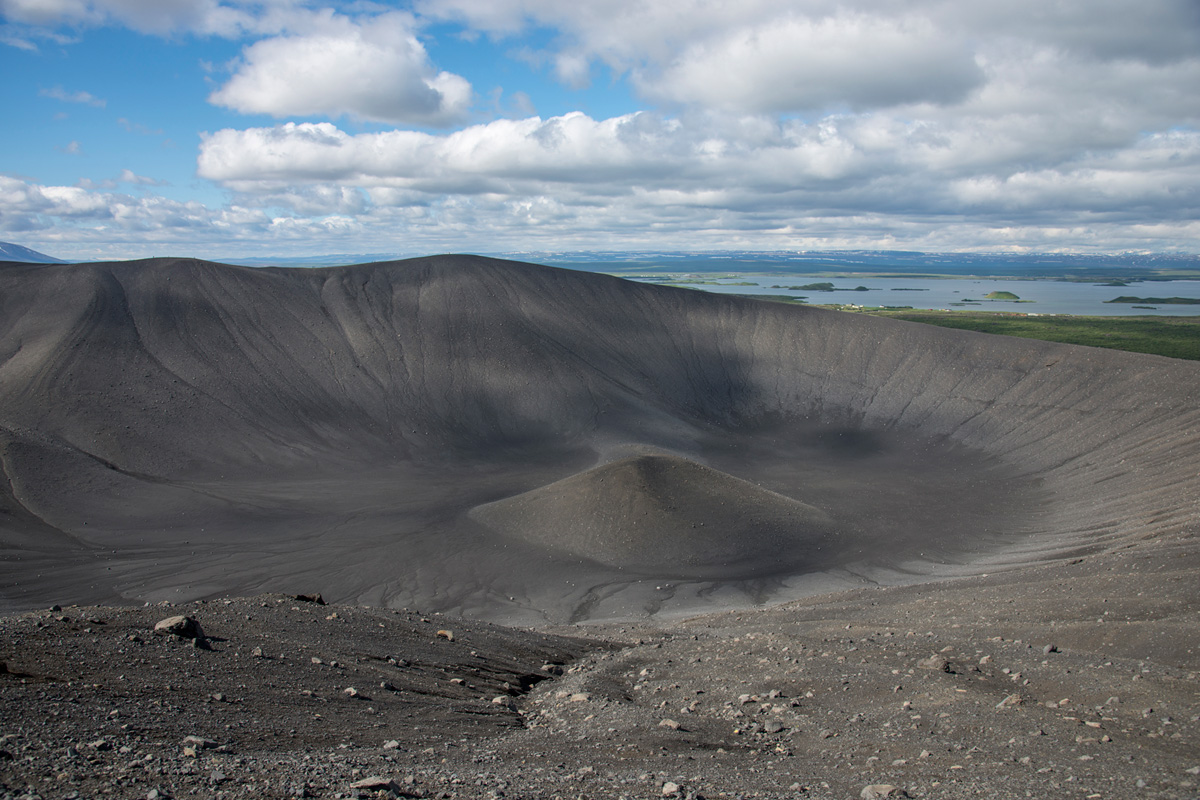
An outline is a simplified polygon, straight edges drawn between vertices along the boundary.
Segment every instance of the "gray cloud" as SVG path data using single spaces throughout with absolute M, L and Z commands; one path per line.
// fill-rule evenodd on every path
M 241 31 L 255 27 L 255 15 L 244 9 L 240 3 L 225 3 L 215 0 L 0 0 L 0 16 L 14 22 L 38 26 L 86 26 L 116 23 L 144 33 L 165 34 L 182 31 L 229 36 L 238 35 Z

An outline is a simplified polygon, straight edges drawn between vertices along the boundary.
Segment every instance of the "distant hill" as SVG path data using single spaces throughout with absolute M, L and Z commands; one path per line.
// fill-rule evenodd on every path
M 20 245 L 0 241 L 0 261 L 32 263 L 63 263 L 61 260 Z
M 389 253 L 351 254 L 342 254 L 291 256 L 237 257 L 224 259 L 222 263 L 252 267 L 284 267 L 293 268 L 316 267 L 329 267 L 379 262 L 393 260 L 399 256 Z
M 745 274 L 814 275 L 1000 276 L 1087 281 L 1121 280 L 1140 281 L 1193 278 L 1200 273 L 1200 256 L 1193 254 L 1133 253 L 1100 254 L 932 253 L 901 251 L 842 250 L 838 251 L 815 251 L 631 252 L 599 251 L 507 253 L 505 257 L 569 268 L 618 274 L 737 273 Z
M 1119 281 L 1123 285 L 1143 281 L 1157 281 L 1200 277 L 1200 255 L 1151 253 L 1084 254 L 1011 253 L 931 253 L 904 251 L 843 250 L 839 251 L 640 251 L 513 251 L 488 253 L 484 255 L 576 270 L 625 276 L 724 273 L 783 275 L 964 276 L 985 276 L 1075 280 L 1083 282 Z M 403 257 L 399 254 L 375 252 L 284 256 L 229 256 L 224 263 L 253 267 L 328 267 L 388 261 Z

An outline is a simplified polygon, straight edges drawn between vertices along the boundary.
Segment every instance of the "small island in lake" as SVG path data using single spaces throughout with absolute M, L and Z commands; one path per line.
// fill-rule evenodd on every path
M 790 286 L 774 285 L 770 288 L 781 289 L 786 289 L 794 291 L 820 291 L 824 292 L 841 291 L 856 291 L 860 292 L 871 291 L 868 287 L 860 285 L 851 289 L 849 288 L 836 287 L 832 282 L 819 282 L 796 286 Z
M 1194 298 L 1172 297 L 1165 298 L 1155 297 L 1145 297 L 1121 296 L 1104 303 L 1124 304 L 1160 305 L 1171 304 L 1200 304 L 1200 298 Z

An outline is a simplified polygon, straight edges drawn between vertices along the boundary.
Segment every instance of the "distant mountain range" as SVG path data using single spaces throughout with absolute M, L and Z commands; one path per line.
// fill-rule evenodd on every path
M 1128 252 L 1108 254 L 1010 253 L 932 253 L 892 250 L 774 251 L 535 251 L 480 253 L 486 256 L 617 275 L 695 273 L 810 274 L 819 275 L 994 276 L 1092 281 L 1099 280 L 1164 280 L 1200 277 L 1200 255 Z M 215 259 L 221 263 L 255 267 L 327 267 L 393 261 L 409 256 L 391 253 L 345 253 L 280 257 L 224 257 Z M 36 263 L 63 263 L 57 259 L 18 245 L 0 242 L 0 260 Z
M 722 251 L 700 252 L 658 251 L 531 251 L 480 253 L 487 256 L 587 271 L 624 275 L 641 274 L 714 273 L 891 275 L 920 276 L 996 276 L 1093 281 L 1098 280 L 1161 280 L 1200 277 L 1200 256 L 1192 254 L 1134 253 L 1096 254 L 1014 253 L 930 253 L 907 251 L 842 250 L 836 251 Z M 228 258 L 218 260 L 244 266 L 323 267 L 386 261 L 405 256 L 373 253 L 272 258 L 268 257 Z
M 841 250 L 837 251 L 731 251 L 700 253 L 666 252 L 543 252 L 505 253 L 503 257 L 563 267 L 621 274 L 699 273 L 820 274 L 866 274 L 986 276 L 1075 279 L 1079 280 L 1114 279 L 1160 280 L 1200 275 L 1200 256 L 1189 254 L 1134 253 L 1099 254 L 1009 253 L 930 253 L 906 251 Z
M 370 253 L 366 254 L 332 254 L 284 257 L 236 257 L 216 258 L 217 262 L 239 266 L 260 267 L 330 267 L 391 261 L 407 257 L 392 253 Z
M 61 260 L 20 245 L 0 241 L 0 261 L 32 263 L 63 263 Z

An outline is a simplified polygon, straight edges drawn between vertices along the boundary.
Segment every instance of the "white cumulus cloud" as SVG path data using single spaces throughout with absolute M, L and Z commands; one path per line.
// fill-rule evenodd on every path
M 686 48 L 666 68 L 637 71 L 636 82 L 646 96 L 671 102 L 757 113 L 782 113 L 834 108 L 865 109 L 923 102 L 946 104 L 962 100 L 970 90 L 982 84 L 984 76 L 970 52 L 927 20 L 918 18 L 894 20 L 857 14 L 819 19 L 785 18 L 757 27 L 736 29 L 714 40 L 701 41 Z
M 440 135 L 403 130 L 351 135 L 328 123 L 291 123 L 271 128 L 227 129 L 203 136 L 198 165 L 199 176 L 239 186 L 255 183 L 280 184 L 295 181 L 342 181 L 361 186 L 401 186 L 432 192 L 448 191 L 461 193 L 514 192 L 523 184 L 549 185 L 553 184 L 630 185 L 693 169 L 684 162 L 693 148 L 681 133 L 678 123 L 647 114 L 635 114 L 597 121 L 577 111 L 558 117 L 495 121 Z
M 263 39 L 247 47 L 232 78 L 210 96 L 210 102 L 246 113 L 266 113 L 277 117 L 321 115 L 331 117 L 346 115 L 372 121 L 441 126 L 462 120 L 473 98 L 470 84 L 460 76 L 434 69 L 422 44 L 416 39 L 408 15 L 393 13 L 359 21 L 333 14 L 322 21 L 317 30 Z
M 633 205 L 640 210 L 627 218 L 647 220 L 664 215 L 708 223 L 694 211 L 707 208 L 733 227 L 755 223 L 777 230 L 816 212 L 889 214 L 931 220 L 952 218 L 966 211 L 1009 224 L 1015 211 L 1028 218 L 1113 212 L 1119 205 L 1164 219 L 1184 219 L 1200 209 L 1200 132 L 1131 136 L 1120 146 L 1086 155 L 1068 151 L 1036 162 L 1018 155 L 1037 152 L 1037 143 L 977 137 L 974 124 L 919 122 L 881 116 L 830 118 L 811 123 L 709 114 L 675 119 L 643 112 L 599 121 L 577 112 L 548 119 L 499 120 L 440 135 L 408 131 L 350 134 L 329 123 L 291 123 L 269 128 L 227 129 L 203 136 L 198 174 L 235 190 L 244 205 L 266 204 L 294 196 L 291 208 L 330 212 L 347 208 L 346 187 L 363 190 L 374 204 L 431 206 L 450 196 L 544 210 L 552 200 L 558 216 L 616 220 Z

